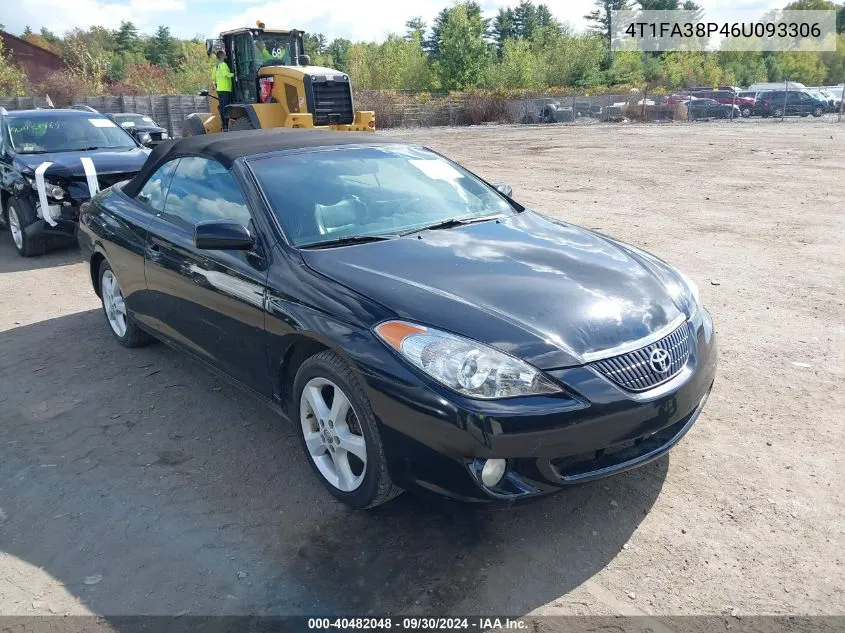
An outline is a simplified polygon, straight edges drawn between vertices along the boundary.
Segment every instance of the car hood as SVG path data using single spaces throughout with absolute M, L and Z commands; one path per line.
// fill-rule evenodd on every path
M 404 319 L 451 331 L 492 345 L 544 369 L 581 365 L 586 355 L 638 340 L 666 327 L 682 314 L 685 304 L 681 282 L 672 268 L 658 259 L 596 233 L 526 211 L 511 217 L 379 242 L 327 249 L 302 250 L 302 257 L 310 268 L 384 305 Z
M 124 128 L 127 132 L 141 132 L 156 133 L 167 132 L 166 128 L 164 128 L 157 126 L 132 126 L 134 127 Z
M 33 172 L 40 165 L 45 162 L 53 163 L 46 173 L 51 176 L 70 178 L 84 176 L 84 168 L 80 159 L 86 156 L 91 158 L 98 174 L 136 172 L 141 168 L 150 152 L 147 148 L 136 147 L 124 150 L 101 150 L 70 152 L 59 152 L 39 154 L 17 154 L 16 159 L 26 171 Z

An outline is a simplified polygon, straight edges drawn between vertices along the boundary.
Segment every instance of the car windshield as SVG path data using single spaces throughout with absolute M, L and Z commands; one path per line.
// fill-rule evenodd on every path
M 256 59 L 259 64 L 277 64 L 290 65 L 293 55 L 293 45 L 290 36 L 270 33 L 263 33 L 255 36 Z
M 8 118 L 9 140 L 13 149 L 21 154 L 74 151 L 106 148 L 113 149 L 131 149 L 138 147 L 131 137 L 109 118 L 93 114 L 85 113 L 58 116 L 38 113 L 27 115 L 15 115 Z
M 253 159 L 248 164 L 256 176 L 289 240 L 294 246 L 309 246 L 349 237 L 394 236 L 453 221 L 470 221 L 474 219 L 516 213 L 514 206 L 497 191 L 455 164 L 426 149 L 399 145 L 333 148 Z
M 157 125 L 151 117 L 137 114 L 118 114 L 113 115 L 113 119 L 124 128 L 139 127 L 154 127 Z

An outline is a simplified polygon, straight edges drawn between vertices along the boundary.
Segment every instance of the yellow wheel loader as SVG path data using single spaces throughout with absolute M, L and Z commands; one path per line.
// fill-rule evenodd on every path
M 233 72 L 231 104 L 226 107 L 225 115 L 229 121 L 228 131 L 285 127 L 323 129 L 342 131 L 375 131 L 375 113 L 371 111 L 354 111 L 350 79 L 341 71 L 312 65 L 309 56 L 304 53 L 302 32 L 297 30 L 269 30 L 259 21 L 256 28 L 243 28 L 222 33 L 218 39 L 206 40 L 207 53 L 211 55 L 222 49 L 226 54 L 226 61 Z M 213 87 L 208 91 L 202 91 L 200 95 L 209 96 L 214 112 L 194 113 L 187 117 L 183 127 L 183 137 L 223 132 L 216 92 Z

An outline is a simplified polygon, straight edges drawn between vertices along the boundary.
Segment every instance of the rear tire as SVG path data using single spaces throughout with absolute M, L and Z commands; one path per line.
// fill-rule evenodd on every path
M 23 198 L 12 197 L 7 201 L 4 216 L 5 223 L 9 228 L 13 244 L 18 253 L 23 257 L 29 257 L 42 254 L 46 249 L 45 243 L 41 240 L 27 235 L 25 229 L 38 220 L 35 209 L 31 202 Z
M 255 129 L 251 122 L 247 116 L 243 116 L 238 118 L 230 120 L 229 125 L 229 131 L 240 131 L 251 130 Z
M 133 348 L 147 345 L 154 340 L 152 336 L 138 327 L 126 309 L 122 291 L 115 275 L 107 261 L 103 259 L 99 272 L 99 288 L 103 310 L 110 330 L 120 344 L 128 348 Z
M 382 504 L 401 494 L 402 489 L 395 485 L 390 476 L 377 423 L 367 396 L 350 367 L 334 352 L 327 350 L 308 358 L 300 367 L 295 378 L 291 408 L 294 419 L 299 419 L 300 437 L 306 458 L 319 479 L 333 496 L 356 509 L 368 509 Z
M 782 108 L 776 108 L 773 112 L 773 116 L 776 118 L 780 118 L 783 116 L 783 112 Z

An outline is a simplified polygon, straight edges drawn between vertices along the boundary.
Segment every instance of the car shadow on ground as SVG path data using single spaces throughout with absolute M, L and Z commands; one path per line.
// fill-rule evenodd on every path
M 306 464 L 294 428 L 260 403 L 191 360 L 159 343 L 139 350 L 125 350 L 111 338 L 99 309 L 0 332 L 0 547 L 5 554 L 44 570 L 95 613 L 107 615 L 162 614 L 249 614 L 253 615 L 442 613 L 521 614 L 558 598 L 589 579 L 617 555 L 650 509 L 664 484 L 667 458 L 633 472 L 514 507 L 476 507 L 406 494 L 377 510 L 358 513 L 332 500 Z
M 15 249 L 10 232 L 0 221 L 0 274 L 11 273 L 76 264 L 82 261 L 79 249 L 76 244 L 55 246 L 42 255 L 31 257 L 21 257 Z

